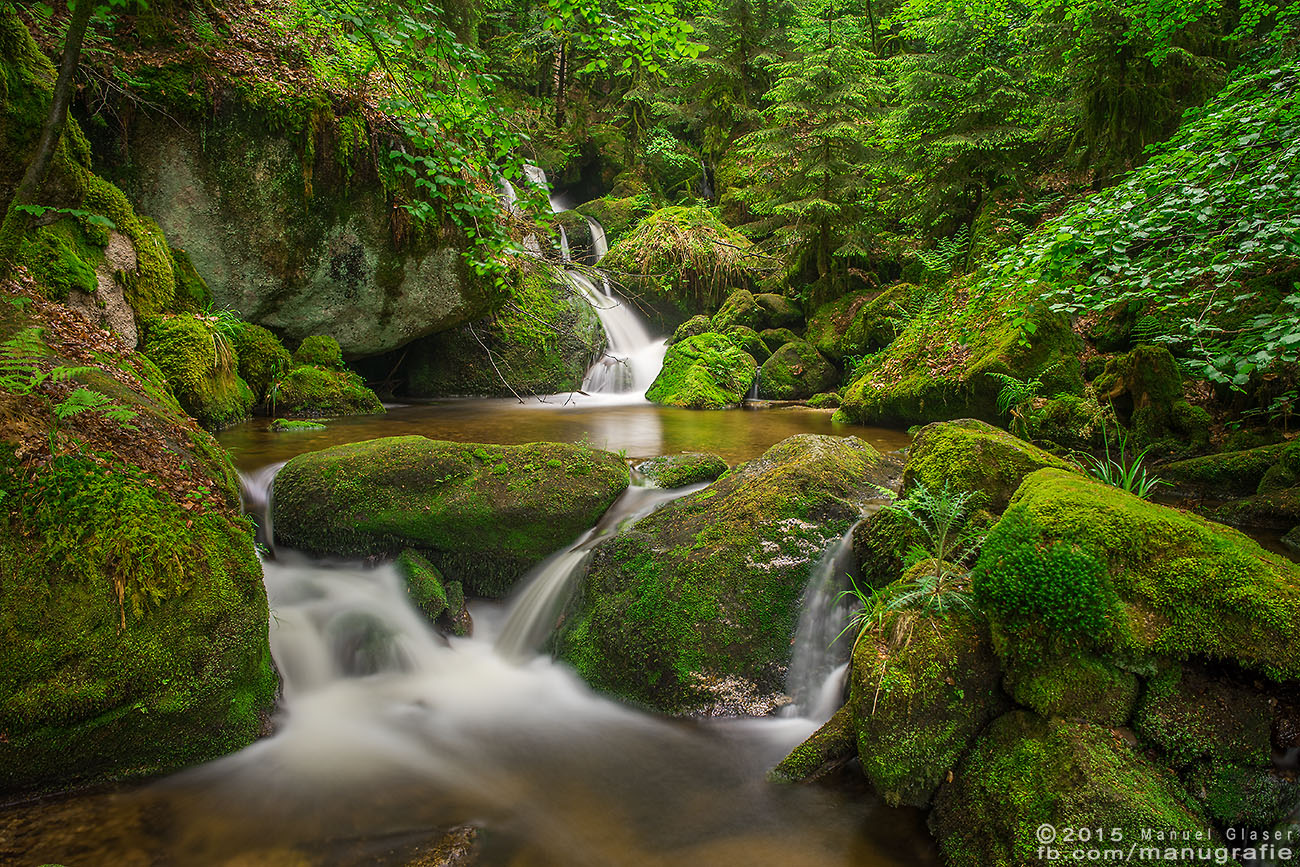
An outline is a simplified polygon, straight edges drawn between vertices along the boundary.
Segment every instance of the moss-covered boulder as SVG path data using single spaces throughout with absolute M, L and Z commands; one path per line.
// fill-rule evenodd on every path
M 981 730 L 1004 709 L 1005 701 L 999 686 L 1000 670 L 982 617 L 968 612 L 942 619 L 912 618 L 911 613 L 896 616 L 862 636 L 855 647 L 850 676 L 850 699 L 856 731 L 858 757 L 871 784 L 889 805 L 925 806 Z M 934 568 L 928 561 L 915 569 Z M 912 621 L 900 627 L 900 616 Z
M 852 547 L 858 566 L 860 584 L 863 588 L 880 589 L 902 577 L 905 559 L 912 549 L 925 543 L 926 537 L 916 523 L 899 510 L 886 507 L 879 509 L 858 524 L 853 530 Z
M 623 198 L 607 196 L 578 205 L 575 210 L 582 215 L 596 219 L 604 229 L 608 246 L 614 245 L 636 226 L 638 222 L 653 211 L 649 195 L 637 195 Z
M 1142 831 L 1158 831 L 1203 840 L 1207 828 L 1204 817 L 1171 771 L 1153 764 L 1110 728 L 1062 719 L 1048 720 L 1021 710 L 996 719 L 980 737 L 951 780 L 940 788 L 930 822 L 946 864 L 955 867 L 1039 864 L 1045 842 L 1060 849 L 1084 849 L 1082 861 L 1095 849 L 1099 861 L 1105 847 L 1142 845 Z M 1037 835 L 1044 824 L 1057 829 L 1101 828 L 1118 830 L 1119 842 L 1071 841 L 1060 835 L 1045 841 Z
M 1092 393 L 1081 396 L 1068 394 L 1053 398 L 1039 398 L 1034 400 L 1024 415 L 1024 435 L 1033 441 L 1060 448 L 1086 451 L 1103 449 L 1108 437 L 1114 438 L 1115 421 L 1106 412 Z
M 1135 731 L 1158 748 L 1172 766 L 1182 768 L 1202 759 L 1211 759 L 1222 763 L 1263 767 L 1271 763 L 1272 700 L 1269 695 L 1249 684 L 1211 675 L 1195 665 L 1171 664 L 1148 682 L 1134 717 Z
M 725 335 L 739 348 L 754 358 L 760 366 L 770 357 L 771 353 L 764 342 L 755 330 L 746 326 L 738 325 L 732 325 L 725 331 Z
M 857 308 L 843 333 L 839 343 L 840 352 L 845 356 L 867 354 L 889 346 L 896 338 L 914 314 L 919 311 L 924 301 L 924 289 L 912 284 L 898 283 L 885 289 Z
M 1060 717 L 1083 720 L 1109 726 L 1123 726 L 1129 721 L 1138 698 L 1139 682 L 1137 675 L 1086 654 L 1078 653 L 1047 659 L 1036 665 L 1012 667 L 1004 681 L 1004 689 L 1019 704 L 1045 717 Z
M 238 357 L 234 349 L 207 319 L 191 313 L 168 317 L 154 317 L 148 323 L 143 351 L 162 371 L 172 392 L 182 407 L 205 428 L 214 430 L 246 420 L 255 399 L 249 385 L 238 375 Z
M 715 454 L 698 452 L 691 452 L 675 455 L 657 457 L 639 464 L 636 469 L 661 488 L 673 488 L 714 481 L 728 470 L 728 465 L 721 457 Z
M 763 363 L 759 375 L 759 396 L 764 399 L 791 400 L 805 399 L 834 387 L 838 381 L 838 371 L 809 344 L 801 341 L 784 344 Z
M 757 365 L 753 357 L 741 350 L 726 336 L 714 333 L 706 333 L 689 338 L 668 348 L 661 370 L 646 394 L 647 399 L 658 404 L 696 409 L 723 409 L 741 404 L 753 384 L 757 371 Z
M 526 257 L 511 285 L 509 301 L 489 318 L 414 341 L 394 354 L 388 368 L 397 367 L 406 380 L 405 393 L 415 397 L 480 396 L 510 396 L 515 393 L 550 394 L 580 390 L 586 371 L 606 346 L 605 334 L 593 306 L 581 296 L 559 270 Z
M 1074 471 L 1072 465 L 987 423 L 973 419 L 960 420 L 927 425 L 914 437 L 903 479 L 904 494 L 918 482 L 937 492 L 946 486 L 953 492 L 975 492 L 974 503 L 995 512 L 1001 512 L 1026 476 L 1045 467 Z
M 1160 477 L 1185 489 L 1213 496 L 1248 496 L 1258 491 L 1266 474 L 1279 462 L 1288 443 L 1277 443 L 1239 451 L 1219 453 L 1167 463 L 1158 467 Z
M 1099 399 L 1113 406 L 1121 422 L 1129 426 L 1140 444 L 1166 444 L 1171 451 L 1182 453 L 1203 448 L 1208 444 L 1209 415 L 1205 410 L 1192 406 L 1183 398 L 1182 375 L 1177 361 L 1165 346 L 1143 346 L 1108 359 L 1104 369 L 1092 382 Z
M 1292 815 L 1300 804 L 1300 786 L 1292 775 L 1270 767 L 1252 767 L 1208 761 L 1201 763 L 1185 774 L 1185 786 L 1195 799 L 1200 802 L 1207 815 L 1222 828 L 1269 830 Z
M 1190 514 L 1149 502 L 1077 474 L 1045 468 L 1027 477 L 984 543 L 972 576 L 977 598 L 1004 639 L 998 650 L 1008 667 L 1035 666 L 1063 652 L 1087 652 L 1125 667 L 1150 663 L 1156 657 L 1226 660 L 1280 680 L 1300 676 L 1300 645 L 1294 637 L 1300 624 L 1300 566 L 1265 550 L 1243 534 Z
M 247 383 L 253 394 L 256 404 L 265 401 L 270 387 L 277 378 L 287 372 L 292 364 L 290 354 L 275 336 L 265 328 L 249 323 L 240 322 L 233 330 L 231 337 L 237 355 L 239 376 Z
M 481 596 L 501 598 L 529 568 L 591 527 L 628 484 L 628 469 L 616 455 L 580 445 L 545 443 L 511 446 L 463 444 L 407 436 L 378 439 L 331 448 L 294 457 L 277 475 L 272 501 L 277 542 L 318 554 L 345 556 L 394 555 L 409 547 L 421 552 L 450 581 L 461 581 L 466 590 Z
M 771 293 L 759 293 L 754 295 L 754 299 L 764 313 L 763 320 L 764 328 L 797 328 L 803 324 L 803 314 L 797 303 L 784 296 Z
M 801 596 L 816 558 L 856 519 L 862 503 L 878 495 L 872 486 L 894 472 L 891 462 L 857 439 L 801 434 L 774 445 L 762 457 L 739 466 L 703 490 L 670 503 L 598 547 L 555 640 L 556 652 L 596 688 L 675 714 L 709 713 L 731 692 L 742 689 L 761 696 L 781 692 Z
M 278 418 L 273 420 L 269 429 L 274 432 L 291 432 L 318 431 L 327 429 L 327 425 L 322 420 L 312 419 L 292 419 Z
M 1024 299 L 1000 287 L 971 292 L 964 278 L 952 281 L 928 299 L 930 314 L 910 318 L 883 352 L 871 356 L 859 370 L 859 377 L 846 388 L 840 417 L 853 423 L 902 426 L 968 416 L 995 422 L 1002 418 L 996 403 L 1001 384 L 988 373 L 1009 374 L 1021 379 L 1041 377 L 1044 394 L 1082 393 L 1079 357 L 1082 345 L 1065 318 L 1034 305 L 1026 308 Z
M 836 409 L 842 404 L 842 397 L 836 392 L 822 392 L 811 397 L 806 401 L 809 407 L 817 409 Z
M 844 335 L 859 308 L 867 303 L 879 293 L 863 291 L 849 294 L 820 306 L 808 318 L 804 338 L 826 357 L 838 362 L 843 359 L 845 352 L 841 347 Z
M 1300 486 L 1258 494 L 1228 502 L 1213 509 L 1210 513 L 1215 520 L 1231 525 L 1283 530 L 1300 525 Z
M 299 366 L 292 370 L 278 382 L 270 397 L 274 411 L 287 417 L 311 418 L 379 414 L 386 411 L 375 394 L 356 373 L 345 369 L 329 369 L 311 366 Z
M 670 346 L 691 337 L 713 331 L 710 317 L 701 314 L 692 317 L 678 326 L 668 342 Z
M 292 360 L 295 365 L 302 366 L 314 366 L 326 369 L 342 369 L 344 365 L 342 351 L 338 341 L 332 337 L 325 335 L 311 335 L 304 339 L 293 353 Z
M 0 793 L 11 795 L 162 774 L 242 748 L 265 731 L 278 689 L 267 642 L 268 608 L 250 523 L 239 515 L 238 478 L 224 452 L 174 401 L 157 366 L 62 307 L 48 306 L 33 292 L 23 314 L 7 303 L 0 306 L 0 340 L 8 340 L 18 327 L 39 327 L 49 352 L 39 364 L 84 367 L 75 379 L 26 396 L 0 391 L 0 615 Z M 91 390 L 132 415 L 129 428 L 91 409 L 56 422 L 55 407 L 78 388 Z M 52 431 L 57 431 L 56 456 L 48 455 Z
M 770 354 L 778 350 L 787 343 L 798 342 L 804 339 L 788 328 L 769 328 L 760 330 L 759 334 Z
M 768 779 L 773 782 L 784 783 L 812 783 L 826 777 L 857 756 L 857 735 L 854 724 L 853 708 L 847 703 L 834 713 L 831 718 L 772 769 L 768 774 Z
M 711 319 L 712 331 L 724 334 L 728 328 L 738 325 L 743 326 L 759 331 L 767 327 L 767 313 L 758 303 L 754 295 L 747 290 L 742 289 L 731 293 Z

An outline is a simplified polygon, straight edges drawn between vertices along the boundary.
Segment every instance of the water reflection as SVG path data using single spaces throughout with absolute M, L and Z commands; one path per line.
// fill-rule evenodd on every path
M 326 430 L 283 433 L 270 432 L 267 419 L 256 419 L 221 432 L 218 437 L 241 469 L 253 469 L 326 447 L 383 436 L 418 435 L 451 441 L 511 444 L 541 441 L 575 442 L 586 439 L 595 447 L 626 453 L 632 459 L 688 451 L 713 451 L 732 464 L 758 456 L 774 443 L 800 432 L 856 436 L 887 452 L 906 446 L 910 439 L 901 431 L 833 423 L 829 412 L 790 406 L 711 412 L 686 410 L 645 404 L 617 406 L 577 406 L 520 404 L 512 399 L 471 399 L 391 408 L 385 416 L 340 418 L 329 422 Z

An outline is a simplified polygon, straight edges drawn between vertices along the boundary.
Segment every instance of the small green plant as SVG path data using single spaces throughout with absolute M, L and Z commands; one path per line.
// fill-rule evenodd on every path
M 1113 455 L 1107 427 L 1103 419 L 1104 458 L 1086 454 L 1081 455 L 1085 462 L 1084 468 L 1095 478 L 1104 483 L 1146 499 L 1157 486 L 1170 484 L 1150 474 L 1144 464 L 1150 445 L 1130 455 L 1129 437 L 1120 426 L 1116 427 L 1118 455 Z
M 1009 429 L 1012 434 L 1027 439 L 1027 428 L 1024 410 L 1039 393 L 1043 382 L 1038 378 L 1022 380 L 1010 375 L 992 372 L 986 374 L 1002 384 L 997 399 L 997 407 L 999 414 L 1010 417 Z
M 243 321 L 231 310 L 214 311 L 210 308 L 203 313 L 194 316 L 207 327 L 211 335 L 213 344 L 213 368 L 222 372 L 227 372 L 235 369 L 237 358 L 234 346 L 236 334 Z
M 913 546 L 906 558 L 910 565 L 925 559 L 936 562 L 935 577 L 941 579 L 944 571 L 967 561 L 983 541 L 983 536 L 967 532 L 966 526 L 970 501 L 974 495 L 971 491 L 955 492 L 946 484 L 941 490 L 934 490 L 917 480 L 907 497 L 894 503 L 889 507 L 908 517 L 922 532 L 928 544 Z

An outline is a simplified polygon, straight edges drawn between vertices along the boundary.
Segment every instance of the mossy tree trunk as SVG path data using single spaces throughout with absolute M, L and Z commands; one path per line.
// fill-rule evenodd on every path
M 65 125 L 73 89 L 73 79 L 78 66 L 84 35 L 95 4 L 89 0 L 81 0 L 74 9 L 65 40 L 64 48 L 49 110 L 37 148 L 8 206 L 0 232 L 0 276 L 5 276 L 11 271 L 31 215 L 21 207 L 36 204 L 36 200 Z

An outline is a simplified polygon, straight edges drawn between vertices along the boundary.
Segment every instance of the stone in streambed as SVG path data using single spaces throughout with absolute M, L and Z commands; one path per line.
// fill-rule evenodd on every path
M 808 342 L 794 341 L 781 346 L 763 363 L 759 377 L 759 397 L 766 399 L 783 400 L 794 400 L 805 399 L 834 387 L 838 380 L 838 373 L 833 365 L 824 358 Z
M 322 555 L 348 556 L 393 555 L 409 547 L 422 552 L 449 580 L 458 580 L 474 595 L 501 598 L 529 568 L 591 527 L 628 485 L 628 469 L 617 455 L 580 445 L 549 443 L 505 446 L 455 443 L 410 436 L 385 438 L 335 447 L 294 457 L 278 474 L 272 497 L 278 543 Z
M 723 409 L 740 405 L 754 382 L 757 366 L 754 358 L 735 346 L 729 337 L 715 333 L 704 333 L 686 339 L 669 347 L 660 372 L 646 393 L 646 398 L 657 404 L 695 409 Z
M 636 469 L 662 488 L 675 488 L 705 482 L 712 482 L 726 472 L 728 467 L 725 461 L 718 455 L 708 453 L 690 452 L 676 455 L 656 457 L 638 465 Z
M 801 434 L 774 445 L 762 457 L 737 467 L 704 490 L 670 503 L 599 546 L 554 641 L 560 657 L 573 664 L 583 678 L 597 688 L 674 714 L 708 713 L 725 704 L 739 681 L 750 683 L 756 696 L 781 692 L 801 597 L 814 561 L 859 516 L 862 503 L 879 495 L 875 486 L 898 471 L 895 463 L 857 439 Z

